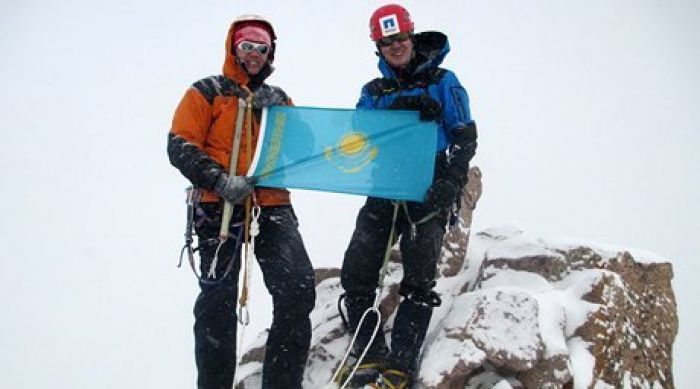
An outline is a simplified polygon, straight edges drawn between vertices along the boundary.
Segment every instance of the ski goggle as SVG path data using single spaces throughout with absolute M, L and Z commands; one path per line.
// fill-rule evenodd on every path
M 411 37 L 411 33 L 409 32 L 404 32 L 402 33 L 394 34 L 387 37 L 382 38 L 377 41 L 377 45 L 381 46 L 382 47 L 386 47 L 391 45 L 395 42 L 403 42 L 407 40 Z
M 270 46 L 264 43 L 258 43 L 247 41 L 243 41 L 238 44 L 238 49 L 245 53 L 249 53 L 255 50 L 260 54 L 263 55 L 267 54 L 270 50 Z

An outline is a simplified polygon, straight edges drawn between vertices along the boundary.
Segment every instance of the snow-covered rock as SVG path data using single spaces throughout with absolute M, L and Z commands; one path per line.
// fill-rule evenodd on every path
M 532 237 L 516 226 L 489 229 L 470 234 L 471 214 L 481 193 L 480 171 L 473 167 L 458 224 L 445 238 L 436 289 L 442 299 L 442 305 L 435 309 L 424 347 L 419 376 L 413 389 L 510 388 L 673 388 L 672 347 L 678 328 L 675 298 L 671 287 L 672 267 L 671 262 L 655 254 L 600 244 Z M 337 301 L 342 292 L 338 269 L 317 269 L 317 303 L 312 315 L 313 329 L 312 345 L 305 373 L 304 388 L 311 389 L 326 387 L 350 342 L 350 336 L 344 328 L 338 312 Z M 384 335 L 389 339 L 395 309 L 399 301 L 397 292 L 402 273 L 399 254 L 395 251 L 390 264 L 380 309 L 385 320 Z M 259 388 L 261 363 L 266 333 L 263 333 L 243 357 L 239 372 L 243 380 L 237 388 Z

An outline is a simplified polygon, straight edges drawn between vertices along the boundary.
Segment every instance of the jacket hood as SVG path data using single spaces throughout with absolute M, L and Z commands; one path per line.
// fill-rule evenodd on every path
M 236 57 L 233 45 L 235 28 L 235 21 L 229 28 L 225 44 L 225 58 L 223 66 L 223 75 L 241 85 L 248 85 L 250 82 L 252 77 L 247 74 L 247 73 Z M 260 83 L 272 73 L 273 69 L 268 58 L 268 61 L 256 77 Z
M 450 50 L 448 39 L 446 35 L 437 31 L 427 31 L 414 35 L 414 57 L 409 65 L 411 70 L 412 75 L 420 73 L 431 68 L 437 68 L 443 61 Z M 378 54 L 379 58 L 378 68 L 384 77 L 393 79 L 397 78 L 396 72 L 380 54 Z

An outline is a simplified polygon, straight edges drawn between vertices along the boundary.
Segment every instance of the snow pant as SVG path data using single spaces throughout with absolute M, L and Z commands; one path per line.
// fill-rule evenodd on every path
M 298 223 L 291 206 L 263 207 L 259 219 L 260 231 L 255 243 L 255 254 L 263 274 L 264 282 L 273 300 L 273 318 L 267 341 L 263 366 L 262 389 L 300 389 L 311 339 L 311 324 L 309 315 L 315 304 L 315 287 L 314 272 L 298 230 Z M 199 209 L 202 213 L 195 228 L 199 239 L 202 280 L 199 285 L 201 290 L 194 307 L 195 358 L 198 370 L 198 389 L 228 389 L 232 387 L 236 363 L 237 300 L 238 279 L 242 250 L 234 239 L 230 239 L 220 248 L 217 266 L 217 277 L 223 277 L 230 261 L 234 261 L 233 268 L 224 278 L 213 280 L 205 278 L 213 261 L 218 242 L 222 205 L 213 203 L 203 203 Z M 241 207 L 235 207 L 232 224 L 243 220 L 244 213 Z
M 421 348 L 426 334 L 434 306 L 439 304 L 439 299 L 432 289 L 435 284 L 436 269 L 446 225 L 446 213 L 438 215 L 416 226 L 415 236 L 411 236 L 411 225 L 404 210 L 399 209 L 396 230 L 400 237 L 400 249 L 404 273 L 399 293 L 404 297 L 400 303 L 395 317 L 391 337 L 390 352 L 381 331 L 370 346 L 367 359 L 385 359 L 390 366 L 412 374 L 416 371 Z M 390 200 L 368 198 L 358 215 L 354 232 L 345 254 L 341 272 L 341 283 L 345 291 L 345 303 L 351 330 L 356 331 L 359 320 L 365 311 L 372 306 L 391 228 L 394 206 Z M 368 315 L 359 331 L 355 350 L 358 354 L 367 346 L 376 322 L 376 315 Z M 421 203 L 407 202 L 411 222 L 419 221 L 430 212 Z

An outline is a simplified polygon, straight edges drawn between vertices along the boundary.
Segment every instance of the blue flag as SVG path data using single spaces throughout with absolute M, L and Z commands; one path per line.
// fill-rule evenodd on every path
M 335 109 L 304 107 L 272 106 L 263 110 L 260 133 L 254 158 L 248 174 L 258 179 L 256 186 L 305 189 L 354 194 L 400 200 L 422 201 L 433 179 L 435 155 L 437 148 L 437 123 L 419 121 L 417 111 Z

